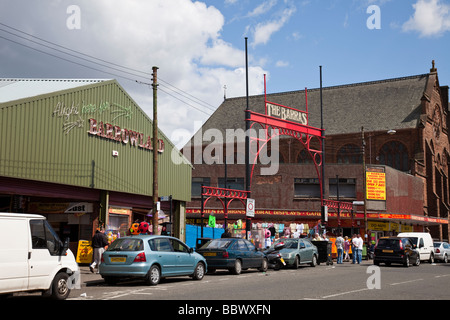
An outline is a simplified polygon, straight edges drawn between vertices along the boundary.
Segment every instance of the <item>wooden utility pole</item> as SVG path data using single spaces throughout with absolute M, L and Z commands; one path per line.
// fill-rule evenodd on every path
M 158 200 L 158 135 L 157 112 L 157 73 L 158 67 L 155 66 L 152 68 L 153 72 L 153 81 L 152 85 L 153 89 L 153 215 L 152 220 L 153 230 L 153 234 L 158 234 L 158 216 L 159 212 L 157 206 Z

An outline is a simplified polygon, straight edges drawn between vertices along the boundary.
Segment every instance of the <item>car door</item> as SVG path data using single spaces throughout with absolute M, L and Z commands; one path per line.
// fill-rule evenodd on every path
M 239 239 L 236 244 L 236 248 L 238 257 L 241 257 L 242 264 L 242 268 L 250 268 L 252 263 L 251 261 L 250 252 L 245 242 L 245 240 L 241 239 Z
M 28 289 L 37 289 L 44 288 L 49 283 L 49 279 L 56 271 L 61 264 L 61 257 L 59 254 L 61 243 L 58 237 L 50 227 L 46 221 L 42 219 L 34 219 L 30 221 L 30 226 L 32 245 L 29 255 L 29 285 Z
M 149 240 L 149 244 L 152 251 L 154 251 L 156 255 L 156 260 L 161 267 L 161 271 L 162 275 L 172 275 L 176 273 L 177 258 L 175 253 L 168 238 L 155 238 Z
M 194 265 L 195 261 L 194 257 L 190 253 L 188 247 L 180 241 L 176 239 L 170 239 L 170 241 L 176 257 L 175 272 L 178 274 L 191 274 L 193 271 L 195 266 Z
M 301 262 L 308 262 L 312 261 L 313 249 L 311 245 L 306 241 L 302 240 L 304 239 L 299 239 L 299 247 Z
M 257 251 L 255 246 L 250 242 L 246 240 L 244 240 L 246 245 L 248 249 L 249 265 L 250 263 L 251 267 L 260 267 L 262 263 L 262 254 L 258 251 Z

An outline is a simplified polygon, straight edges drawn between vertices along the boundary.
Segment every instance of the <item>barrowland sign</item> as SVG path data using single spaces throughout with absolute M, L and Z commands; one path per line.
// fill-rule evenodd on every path
M 254 141 L 263 141 L 267 139 L 267 132 L 264 130 L 249 129 L 247 132 L 242 129 L 226 129 L 225 134 L 219 129 L 212 128 L 204 131 L 200 129 L 181 151 L 185 159 L 181 158 L 177 150 L 173 149 L 171 156 L 173 163 L 178 165 L 183 163 L 202 164 L 224 164 L 225 157 L 227 164 L 245 164 L 245 143 L 246 137 Z M 279 165 L 279 139 L 278 130 L 272 130 L 270 138 L 268 142 L 263 144 L 250 143 L 250 158 L 249 163 L 254 164 L 258 163 L 266 167 L 261 167 L 261 175 L 273 175 L 278 173 Z M 173 141 L 178 141 L 187 137 L 187 130 L 180 129 L 173 132 L 171 139 Z M 278 152 L 270 152 L 275 149 Z

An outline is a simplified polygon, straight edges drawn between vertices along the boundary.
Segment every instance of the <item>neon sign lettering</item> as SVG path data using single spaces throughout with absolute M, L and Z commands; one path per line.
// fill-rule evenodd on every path
M 89 120 L 89 129 L 88 134 L 91 135 L 96 136 L 107 139 L 113 141 L 121 142 L 124 144 L 128 144 L 128 143 L 132 146 L 147 150 L 153 150 L 153 140 L 151 136 L 146 136 L 142 133 L 135 131 L 119 127 L 119 126 L 108 123 L 99 122 L 95 119 L 91 118 Z M 165 146 L 163 139 L 158 139 L 158 152 L 160 153 L 164 152 Z

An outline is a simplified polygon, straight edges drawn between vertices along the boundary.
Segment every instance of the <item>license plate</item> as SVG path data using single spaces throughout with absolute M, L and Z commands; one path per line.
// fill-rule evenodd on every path
M 126 261 L 126 257 L 111 257 L 110 261 L 113 262 L 124 262 Z
M 211 253 L 205 253 L 202 255 L 207 256 L 214 256 L 218 255 L 214 252 L 209 252 Z
M 282 265 L 286 265 L 286 264 L 283 258 L 280 258 L 280 261 L 284 264 Z
M 382 250 L 383 253 L 393 253 L 393 250 Z

